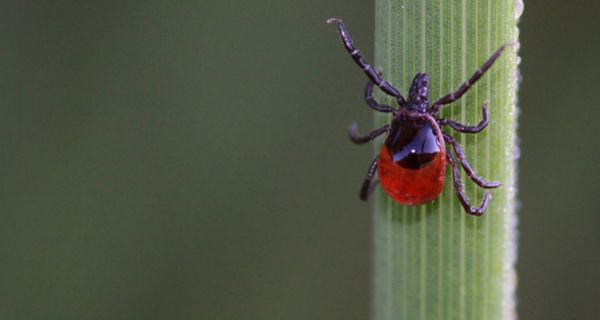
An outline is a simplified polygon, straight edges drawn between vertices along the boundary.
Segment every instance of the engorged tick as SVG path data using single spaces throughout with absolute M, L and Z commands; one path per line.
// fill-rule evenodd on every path
M 366 201 L 377 183 L 372 181 L 377 170 L 383 190 L 392 198 L 402 205 L 419 205 L 432 201 L 438 197 L 444 185 L 446 160 L 452 168 L 453 181 L 457 196 L 466 212 L 472 215 L 480 216 L 484 213 L 491 195 L 487 190 L 479 207 L 472 207 L 462 188 L 460 173 L 455 159 L 450 150 L 446 150 L 445 142 L 451 145 L 468 177 L 482 188 L 489 189 L 501 186 L 499 182 L 488 182 L 477 176 L 467 161 L 461 148 L 451 136 L 441 131 L 440 126 L 447 126 L 461 133 L 480 133 L 488 124 L 487 100 L 482 107 L 483 118 L 477 126 L 467 126 L 448 119 L 439 118 L 438 114 L 441 108 L 461 98 L 471 87 L 493 64 L 510 44 L 504 44 L 465 82 L 456 91 L 442 97 L 430 106 L 428 90 L 428 75 L 420 72 L 415 76 L 409 91 L 407 101 L 393 85 L 381 79 L 381 74 L 365 61 L 359 50 L 355 48 L 351 39 L 342 21 L 337 18 L 330 18 L 326 23 L 337 23 L 340 36 L 346 49 L 353 59 L 364 71 L 370 80 L 365 87 L 364 99 L 371 108 L 379 112 L 392 113 L 393 117 L 391 123 L 373 131 L 367 135 L 359 136 L 355 122 L 349 125 L 348 131 L 351 141 L 357 144 L 364 144 L 383 134 L 388 133 L 379 154 L 372 162 L 360 191 L 360 198 Z M 377 86 L 385 93 L 395 98 L 399 108 L 395 109 L 390 106 L 378 103 L 372 96 L 373 85 Z

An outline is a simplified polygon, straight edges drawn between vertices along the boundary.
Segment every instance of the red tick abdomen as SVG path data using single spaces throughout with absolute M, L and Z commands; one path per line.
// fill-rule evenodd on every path
M 445 152 L 437 152 L 433 160 L 421 167 L 417 168 L 406 168 L 393 161 L 391 153 L 387 146 L 383 145 L 380 152 L 379 159 L 378 172 L 381 186 L 387 194 L 400 204 L 407 205 L 418 205 L 433 201 L 441 193 L 444 184 L 446 163 Z

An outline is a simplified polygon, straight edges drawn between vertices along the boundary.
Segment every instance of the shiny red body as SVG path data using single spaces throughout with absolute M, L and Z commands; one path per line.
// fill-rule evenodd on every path
M 437 123 L 428 115 L 405 113 L 398 114 L 398 118 L 394 120 L 389 134 L 380 151 L 378 170 L 380 183 L 385 192 L 397 202 L 404 205 L 418 205 L 433 201 L 442 191 L 445 179 L 446 155 L 443 137 Z

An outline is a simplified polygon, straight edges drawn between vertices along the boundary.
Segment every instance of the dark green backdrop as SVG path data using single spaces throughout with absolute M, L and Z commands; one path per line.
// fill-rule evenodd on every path
M 341 49 L 336 33 L 323 21 L 330 16 L 344 17 L 362 51 L 372 58 L 373 3 L 369 1 L 3 1 L 0 5 L 0 276 L 0 319 L 367 319 L 369 312 L 371 224 L 370 205 L 357 200 L 357 190 L 371 155 L 371 149 L 352 146 L 345 136 L 345 125 L 355 118 L 362 127 L 371 124 L 371 114 L 360 100 L 364 78 Z M 599 171 L 598 118 L 599 114 L 599 3 L 587 1 L 527 0 L 521 25 L 522 54 L 520 195 L 519 308 L 521 319 L 590 319 L 600 314 L 599 214 L 592 204 L 598 195 Z

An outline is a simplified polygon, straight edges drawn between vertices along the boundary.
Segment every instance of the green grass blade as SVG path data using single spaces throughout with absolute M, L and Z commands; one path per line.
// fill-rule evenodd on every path
M 415 207 L 401 206 L 395 203 L 380 190 L 375 195 L 374 236 L 374 277 L 373 318 L 377 320 L 392 319 L 487 319 L 514 319 L 514 293 L 516 282 L 514 268 L 516 241 L 515 187 L 516 123 L 517 56 L 515 48 L 509 48 L 486 75 L 459 101 L 443 110 L 442 116 L 470 124 L 479 123 L 482 103 L 489 98 L 490 124 L 483 133 L 475 135 L 456 134 L 448 130 L 462 146 L 476 172 L 487 180 L 502 181 L 503 187 L 492 191 L 492 199 L 484 217 L 471 217 L 464 212 L 455 195 L 448 170 L 446 187 L 438 200 L 431 204 Z M 490 54 L 504 43 L 518 41 L 516 23 L 523 4 L 514 0 L 376 0 L 375 56 L 374 65 L 384 68 L 384 77 L 405 94 L 413 77 L 418 71 L 429 73 L 431 100 L 436 99 L 454 90 L 484 63 Z M 480 203 L 484 192 L 463 174 L 463 183 L 467 194 L 476 206 Z M 377 127 L 389 122 L 388 116 L 377 114 L 375 120 Z M 379 99 L 393 105 L 391 99 L 380 94 Z

